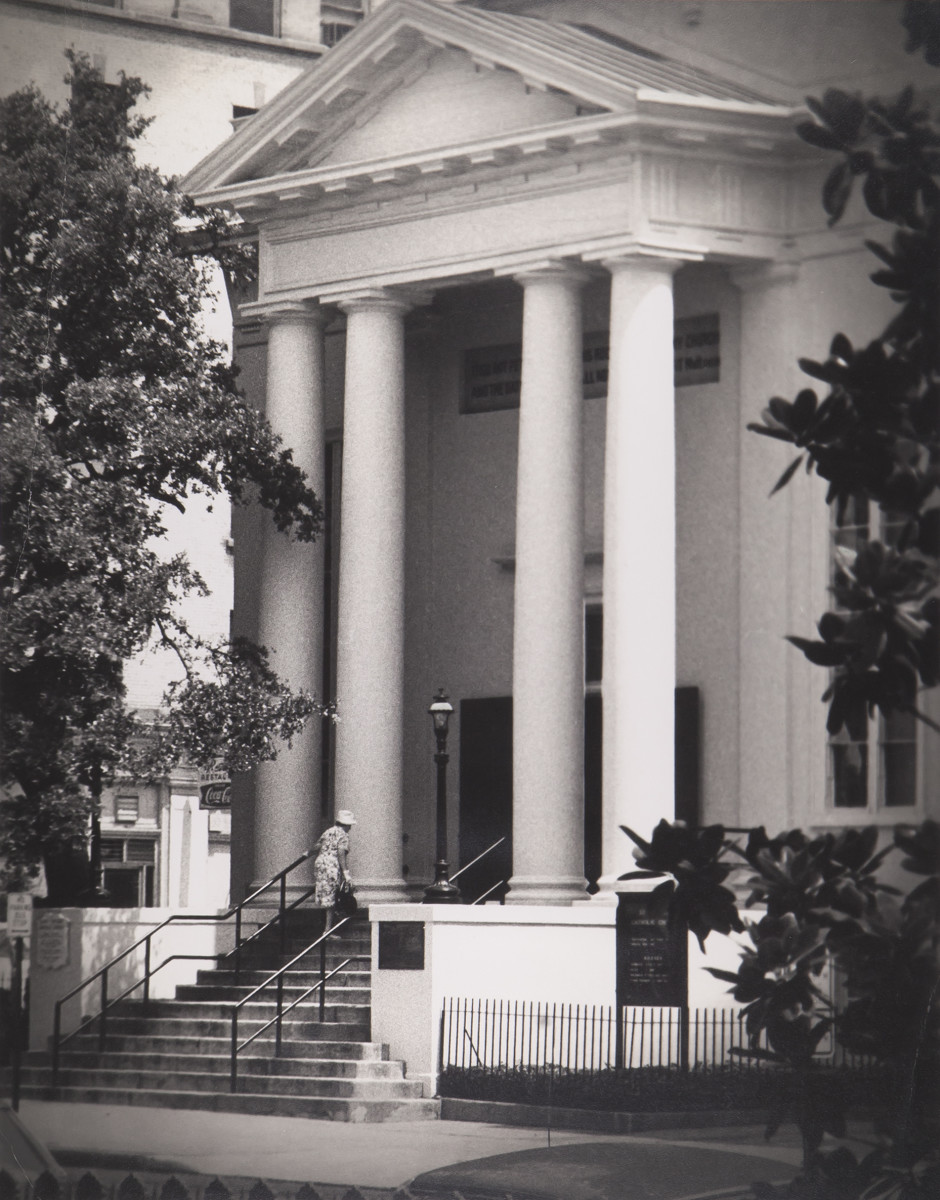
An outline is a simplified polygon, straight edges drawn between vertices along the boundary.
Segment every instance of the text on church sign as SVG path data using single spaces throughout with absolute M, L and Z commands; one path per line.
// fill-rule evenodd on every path
M 518 408 L 520 403 L 522 372 L 522 348 L 520 342 L 466 349 L 464 357 L 461 412 L 471 414 Z M 716 382 L 720 379 L 720 325 L 718 312 L 675 319 L 673 335 L 675 386 L 680 387 Z M 584 333 L 582 349 L 582 383 L 584 398 L 602 397 L 607 394 L 609 366 L 609 335 L 605 330 Z

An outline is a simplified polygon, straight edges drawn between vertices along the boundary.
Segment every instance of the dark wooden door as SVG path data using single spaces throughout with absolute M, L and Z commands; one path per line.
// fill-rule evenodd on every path
M 507 840 L 459 878 L 458 885 L 466 901 L 471 902 L 495 885 L 508 881 L 512 872 L 512 697 L 491 697 L 461 700 L 460 705 L 460 776 L 459 865 L 463 867 L 499 838 L 505 836 Z M 505 892 L 505 887 L 497 889 L 492 898 Z

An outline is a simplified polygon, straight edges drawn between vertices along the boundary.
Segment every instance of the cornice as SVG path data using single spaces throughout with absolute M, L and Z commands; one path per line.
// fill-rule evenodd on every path
M 414 153 L 287 172 L 193 193 L 197 203 L 226 206 L 253 220 L 269 220 L 279 208 L 302 202 L 307 208 L 341 196 L 357 202 L 389 184 L 403 192 L 418 190 L 429 181 L 471 176 L 493 168 L 509 167 L 516 173 L 527 164 L 594 149 L 605 150 L 623 144 L 660 143 L 675 152 L 745 155 L 751 163 L 758 155 L 784 162 L 805 157 L 807 148 L 797 141 L 791 129 L 796 110 L 766 106 L 746 106 L 716 102 L 698 107 L 671 104 L 671 98 L 644 99 L 636 111 L 579 118 Z

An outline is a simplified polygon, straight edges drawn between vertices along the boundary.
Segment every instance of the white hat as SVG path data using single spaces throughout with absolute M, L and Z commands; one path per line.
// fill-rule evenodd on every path
M 353 813 L 349 810 L 344 809 L 337 812 L 335 818 L 335 822 L 338 824 L 347 825 L 351 826 L 357 824 Z

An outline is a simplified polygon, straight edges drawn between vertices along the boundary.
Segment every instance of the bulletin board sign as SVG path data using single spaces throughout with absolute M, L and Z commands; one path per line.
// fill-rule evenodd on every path
M 647 895 L 642 893 L 621 893 L 618 897 L 616 928 L 617 981 L 617 999 L 620 1006 L 649 1006 L 682 1007 L 688 1004 L 688 934 L 684 928 L 671 928 L 666 915 L 650 908 Z

